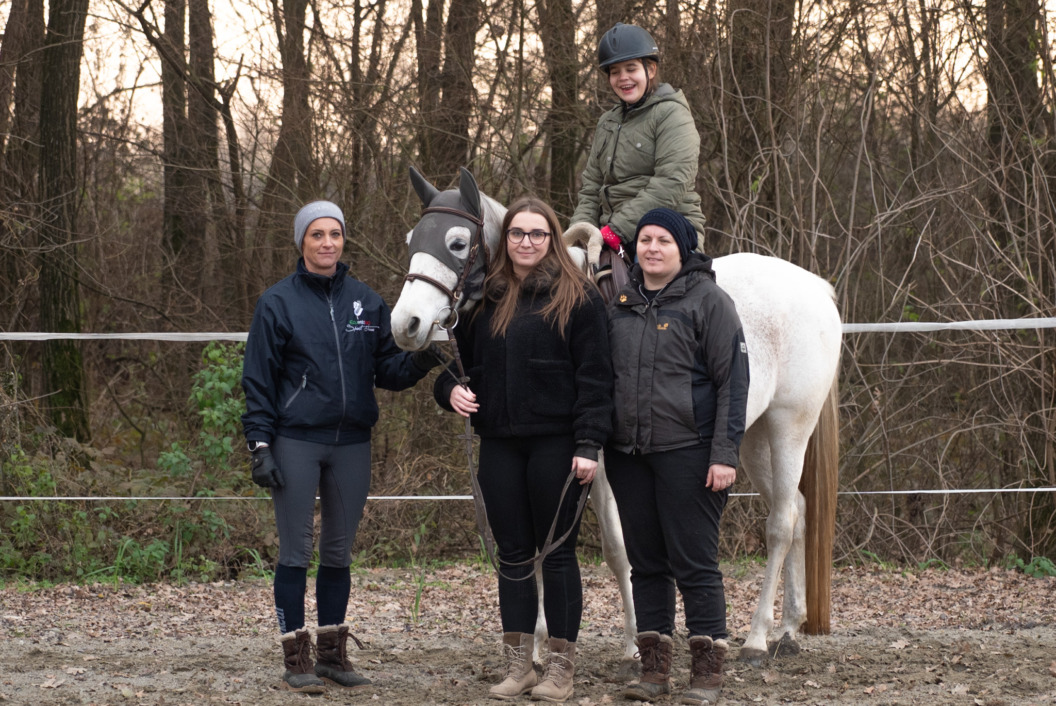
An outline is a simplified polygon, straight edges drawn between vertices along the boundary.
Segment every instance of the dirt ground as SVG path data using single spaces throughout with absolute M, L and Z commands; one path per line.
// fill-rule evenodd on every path
M 426 570 L 367 570 L 354 573 L 349 619 L 367 649 L 354 651 L 353 660 L 375 683 L 369 689 L 310 697 L 277 690 L 281 660 L 268 583 L 261 581 L 171 586 L 62 586 L 28 591 L 12 585 L 0 590 L 0 635 L 5 649 L 0 665 L 0 704 L 286 704 L 290 703 L 485 704 L 487 690 L 501 675 L 495 580 L 491 573 L 468 565 Z M 832 635 L 801 638 L 799 654 L 782 656 L 757 669 L 736 661 L 728 661 L 724 704 L 1043 704 L 1056 702 L 1056 578 L 1037 579 L 1002 570 L 932 570 L 910 573 L 868 568 L 839 569 L 834 575 Z M 613 682 L 622 652 L 619 598 L 612 575 L 603 567 L 584 567 L 586 598 L 573 704 L 621 703 L 620 684 Z M 733 654 L 746 635 L 760 582 L 761 566 L 727 567 L 727 597 Z M 674 677 L 676 694 L 688 681 L 688 655 L 683 635 L 676 643 Z

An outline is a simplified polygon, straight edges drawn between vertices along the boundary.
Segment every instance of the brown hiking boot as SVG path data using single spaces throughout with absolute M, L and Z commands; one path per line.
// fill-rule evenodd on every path
M 371 681 L 355 672 L 347 656 L 347 643 L 350 636 L 349 627 L 346 623 L 340 625 L 320 626 L 316 631 L 318 660 L 314 668 L 315 674 L 326 682 L 349 689 L 354 689 L 369 686 Z
M 560 638 L 549 638 L 549 652 L 543 680 L 531 690 L 531 700 L 536 701 L 545 701 L 557 703 L 564 703 L 573 693 L 573 682 L 575 662 L 576 644 Z
M 713 705 L 718 703 L 723 683 L 724 660 L 728 650 L 728 643 L 721 639 L 713 641 L 711 637 L 705 636 L 690 637 L 689 643 L 691 654 L 691 669 L 690 688 L 683 696 L 681 704 L 695 706 Z
M 623 691 L 624 699 L 642 701 L 653 701 L 660 697 L 670 693 L 670 674 L 673 646 L 672 637 L 653 631 L 638 633 L 636 643 L 642 666 L 642 676 L 638 681 L 631 684 Z
M 525 693 L 531 691 L 538 681 L 538 677 L 534 669 L 532 658 L 534 647 L 534 634 L 510 632 L 503 635 L 503 650 L 507 665 L 505 677 L 501 683 L 494 686 L 489 690 L 489 696 L 494 699 L 505 700 L 513 700 Z
M 302 629 L 281 636 L 280 641 L 284 654 L 284 664 L 286 668 L 281 686 L 292 691 L 309 694 L 320 694 L 325 693 L 325 684 L 313 672 L 313 662 L 311 656 L 311 635 L 307 629 Z

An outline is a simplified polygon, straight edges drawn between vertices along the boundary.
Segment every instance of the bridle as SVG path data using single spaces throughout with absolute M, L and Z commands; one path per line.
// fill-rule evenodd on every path
M 457 318 L 457 311 L 462 304 L 462 298 L 467 281 L 473 270 L 479 253 L 482 249 L 485 255 L 483 265 L 486 270 L 490 255 L 484 237 L 484 220 L 464 210 L 445 206 L 431 206 L 423 209 L 422 215 L 435 214 L 441 214 L 452 215 L 467 220 L 477 226 L 470 240 L 469 252 L 455 285 L 453 288 L 448 288 L 445 284 L 434 278 L 427 275 L 416 273 L 408 273 L 405 277 L 405 282 L 411 282 L 419 280 L 429 283 L 442 292 L 448 299 L 448 307 Z

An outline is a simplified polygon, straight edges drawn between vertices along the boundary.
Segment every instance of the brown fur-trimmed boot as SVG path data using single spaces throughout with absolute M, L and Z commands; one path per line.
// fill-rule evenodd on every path
M 531 691 L 538 681 L 538 677 L 534 669 L 532 658 L 534 647 L 534 634 L 509 632 L 503 634 L 503 652 L 507 663 L 505 679 L 500 683 L 492 687 L 489 691 L 490 698 L 502 700 L 513 700 L 525 693 Z
M 316 675 L 329 683 L 349 689 L 354 689 L 369 686 L 372 681 L 356 673 L 347 657 L 347 643 L 350 636 L 348 624 L 337 625 L 321 626 L 316 630 L 318 660 L 314 669 Z
M 681 704 L 695 706 L 713 705 L 718 703 L 723 683 L 723 674 L 725 658 L 728 650 L 728 643 L 721 639 L 713 641 L 709 636 L 695 636 L 690 638 L 689 644 L 691 653 L 691 669 L 690 688 L 683 696 Z
M 536 701 L 544 701 L 556 703 L 563 703 L 573 694 L 573 681 L 575 664 L 576 644 L 560 638 L 549 638 L 549 652 L 543 680 L 531 690 L 531 700 Z
M 292 691 L 309 694 L 320 694 L 325 693 L 325 684 L 313 672 L 313 662 L 311 656 L 311 635 L 307 629 L 301 629 L 281 636 L 280 641 L 284 654 L 284 664 L 286 669 L 281 686 Z
M 636 643 L 642 667 L 642 676 L 638 681 L 629 685 L 623 692 L 624 699 L 642 701 L 654 701 L 670 692 L 670 675 L 673 647 L 672 637 L 653 631 L 638 633 Z

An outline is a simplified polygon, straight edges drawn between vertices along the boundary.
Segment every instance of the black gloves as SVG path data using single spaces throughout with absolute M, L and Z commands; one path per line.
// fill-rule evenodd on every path
M 252 460 L 251 465 L 253 482 L 264 488 L 280 488 L 284 487 L 284 481 L 280 470 L 274 459 L 270 447 L 260 447 L 252 452 Z
M 410 357 L 411 361 L 420 371 L 427 372 L 443 363 L 443 357 L 440 349 L 435 343 L 431 343 L 428 348 L 411 353 Z

